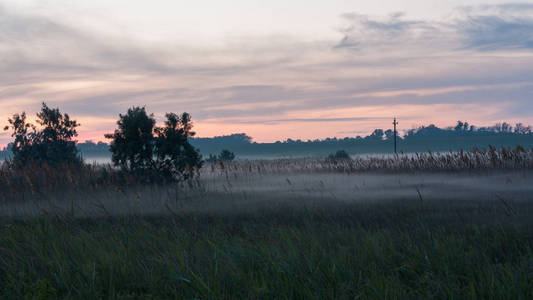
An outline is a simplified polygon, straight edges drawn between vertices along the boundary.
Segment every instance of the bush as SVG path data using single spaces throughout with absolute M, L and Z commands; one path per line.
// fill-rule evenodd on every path
M 219 159 L 217 155 L 209 154 L 208 158 L 204 161 L 211 163 L 217 162 Z
M 129 109 L 126 115 L 121 115 L 117 123 L 118 127 L 113 134 L 106 134 L 105 137 L 112 140 L 110 147 L 112 154 L 112 161 L 115 166 L 120 166 L 124 170 L 140 175 L 146 179 L 159 181 L 184 180 L 194 177 L 194 172 L 202 166 L 201 154 L 189 142 L 188 138 L 194 136 L 191 119 L 189 113 L 183 113 L 181 116 L 173 113 L 166 113 L 165 127 L 157 127 L 153 114 L 148 115 L 144 107 L 134 107 Z
M 81 163 L 81 159 L 76 148 L 76 142 L 72 139 L 78 135 L 76 129 L 79 125 L 75 120 L 71 120 L 68 114 L 63 114 L 57 109 L 51 109 L 43 102 L 41 110 L 37 115 L 37 122 L 40 126 L 40 131 L 36 125 L 26 122 L 26 116 L 25 112 L 13 115 L 8 121 L 10 125 L 5 126 L 4 130 L 9 130 L 10 128 L 14 131 L 11 136 L 15 138 L 11 148 L 13 155 L 13 162 L 17 165 L 24 166 L 30 163 L 46 163 L 52 165 L 62 164 Z
M 351 160 L 351 159 L 348 153 L 344 150 L 339 150 L 334 154 L 330 154 L 328 157 L 328 159 L 332 161 L 345 160 Z
M 233 161 L 235 158 L 235 154 L 232 152 L 228 150 L 222 150 L 218 158 L 222 161 Z
M 234 153 L 228 150 L 222 150 L 220 154 L 218 156 L 216 155 L 210 154 L 206 161 L 212 163 L 219 161 L 230 162 L 228 161 L 233 161 L 235 158 L 236 157 Z

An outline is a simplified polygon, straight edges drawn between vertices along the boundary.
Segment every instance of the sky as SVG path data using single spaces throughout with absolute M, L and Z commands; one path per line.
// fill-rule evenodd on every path
M 245 132 L 259 142 L 292 139 L 308 139 L 365 135 L 375 128 L 390 129 L 393 117 L 398 117 L 402 131 L 424 124 L 452 125 L 458 120 L 466 120 L 477 125 L 490 125 L 500 121 L 533 123 L 533 2 L 412 0 L 398 1 L 310 0 L 146 1 L 0 0 L 0 124 L 4 125 L 12 114 L 23 111 L 33 116 L 44 101 L 50 106 L 59 108 L 81 123 L 79 140 L 103 140 L 103 134 L 114 130 L 118 116 L 132 106 L 144 106 L 161 121 L 166 112 L 190 112 L 198 136 L 204 137 Z M 12 140 L 7 131 L 0 134 L 0 146 Z

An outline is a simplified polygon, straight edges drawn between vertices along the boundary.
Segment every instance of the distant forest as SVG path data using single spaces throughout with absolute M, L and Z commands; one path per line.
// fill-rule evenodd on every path
M 201 154 L 205 157 L 211 154 L 217 154 L 226 149 L 232 151 L 240 158 L 318 156 L 327 155 L 341 149 L 346 151 L 350 154 L 379 154 L 393 153 L 393 142 L 394 134 L 393 130 L 375 129 L 371 134 L 364 136 L 318 139 L 305 141 L 289 139 L 272 143 L 261 143 L 253 142 L 253 138 L 243 133 L 234 134 L 209 138 L 190 138 L 191 144 L 200 150 Z M 486 148 L 490 145 L 497 147 L 515 147 L 519 145 L 528 148 L 533 148 L 533 134 L 531 126 L 526 126 L 520 123 L 513 126 L 507 123 L 500 123 L 487 127 L 477 127 L 466 122 L 458 121 L 456 126 L 443 128 L 433 125 L 423 126 L 398 133 L 398 151 L 407 153 L 414 152 L 469 150 L 476 148 Z M 85 141 L 76 145 L 84 158 L 110 156 L 109 145 L 103 142 Z M 1 151 L 1 156 L 5 157 L 9 156 L 9 146 Z

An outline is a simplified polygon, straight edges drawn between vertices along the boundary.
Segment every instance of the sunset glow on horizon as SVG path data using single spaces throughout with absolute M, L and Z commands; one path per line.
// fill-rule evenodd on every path
M 331 1 L 237 1 L 230 6 L 207 0 L 192 3 L 184 1 L 93 1 L 89 3 L 61 0 L 42 1 L 8 0 L 0 3 L 0 124 L 5 125 L 12 114 L 25 110 L 32 119 L 43 101 L 52 107 L 57 107 L 81 123 L 78 140 L 104 141 L 103 134 L 114 131 L 118 115 L 133 106 L 145 106 L 160 122 L 166 112 L 190 112 L 198 136 L 206 137 L 245 132 L 257 142 L 271 142 L 290 138 L 303 140 L 331 137 L 352 137 L 369 134 L 375 128 L 391 129 L 393 117 L 398 117 L 401 131 L 421 125 L 453 126 L 458 119 L 483 126 L 501 122 L 533 124 L 533 2 L 475 1 L 384 1 L 374 4 L 358 1 L 337 0 Z M 8 132 L 1 132 L 0 146 L 12 140 Z

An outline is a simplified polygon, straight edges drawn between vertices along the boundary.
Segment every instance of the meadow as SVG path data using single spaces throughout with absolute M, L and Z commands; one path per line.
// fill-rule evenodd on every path
M 355 157 L 349 161 L 315 158 L 237 161 L 229 163 L 220 162 L 204 165 L 196 179 L 188 182 L 160 184 L 139 182 L 106 165 L 65 166 L 59 169 L 43 166 L 14 170 L 6 162 L 0 170 L 0 298 L 5 299 L 328 299 L 438 298 L 531 299 L 533 295 L 533 150 L 520 149 L 490 149 L 470 152 L 428 153 L 392 156 Z

